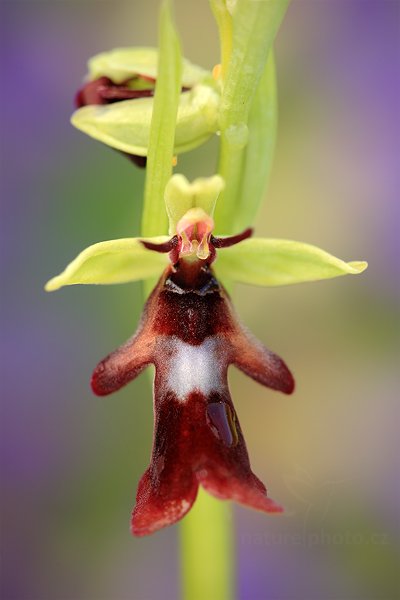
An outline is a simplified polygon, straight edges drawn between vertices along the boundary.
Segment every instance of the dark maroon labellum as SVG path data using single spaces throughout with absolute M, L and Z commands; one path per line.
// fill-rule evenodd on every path
M 75 99 L 75 105 L 77 109 L 87 105 L 97 105 L 108 104 L 124 100 L 145 97 L 150 97 L 154 95 L 154 84 L 155 80 L 147 78 L 149 82 L 149 87 L 142 89 L 134 89 L 127 84 L 134 82 L 139 77 L 134 77 L 125 81 L 120 84 L 116 84 L 110 79 L 106 77 L 102 77 L 87 83 L 77 92 Z
M 174 261 L 166 270 L 146 303 L 138 330 L 130 340 L 99 363 L 93 374 L 92 387 L 96 394 L 105 395 L 116 391 L 133 379 L 149 364 L 155 364 L 154 402 L 155 412 L 155 427 L 151 463 L 139 483 L 136 506 L 132 516 L 132 533 L 140 536 L 152 533 L 181 519 L 190 509 L 196 497 L 199 484 L 217 498 L 233 500 L 265 512 L 281 512 L 281 508 L 267 496 L 265 486 L 252 472 L 244 439 L 228 388 L 227 373 L 229 365 L 233 364 L 261 384 L 288 394 L 294 390 L 294 380 L 285 363 L 244 329 L 238 320 L 227 294 L 215 277 L 210 266 L 215 254 L 211 247 L 209 259 L 187 261 L 179 257 L 179 241 L 176 236 L 167 243 L 150 249 L 172 253 Z M 233 238 L 210 238 L 210 247 L 229 245 L 251 235 L 248 231 Z

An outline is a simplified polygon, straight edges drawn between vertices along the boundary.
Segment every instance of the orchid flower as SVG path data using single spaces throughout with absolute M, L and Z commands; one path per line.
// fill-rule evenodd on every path
M 345 262 L 312 245 L 292 240 L 253 238 L 251 226 L 261 205 L 272 161 L 277 119 L 276 81 L 272 45 L 289 0 L 254 2 L 247 0 L 209 0 L 220 34 L 221 62 L 211 73 L 183 59 L 167 1 L 161 5 L 159 28 L 159 50 L 148 48 L 121 48 L 92 57 L 86 82 L 78 93 L 72 123 L 86 134 L 128 155 L 146 169 L 140 237 L 103 241 L 87 248 L 45 286 L 48 291 L 75 284 L 110 284 L 144 280 L 144 289 L 150 292 L 135 334 L 128 341 L 98 363 L 91 380 L 93 392 L 102 397 L 120 389 L 150 365 L 155 365 L 154 392 L 154 437 L 150 465 L 140 480 L 131 524 L 134 535 L 148 535 L 181 519 L 192 507 L 200 486 L 219 499 L 229 499 L 268 513 L 283 510 L 268 496 L 264 485 L 252 471 L 244 439 L 229 391 L 227 373 L 232 364 L 262 385 L 290 395 L 294 388 L 294 379 L 285 362 L 249 333 L 238 319 L 227 291 L 236 282 L 266 286 L 284 285 L 361 273 L 368 264 L 360 261 Z M 200 145 L 214 134 L 220 135 L 217 176 L 189 181 L 182 175 L 171 173 L 177 155 Z M 196 544 L 185 541 L 182 554 L 193 564 L 198 565 Z M 227 597 L 229 573 L 222 571 L 218 597 Z M 209 531 L 221 526 L 215 509 L 207 513 Z M 192 541 L 204 532 L 202 521 L 187 536 Z M 207 544 L 207 559 L 214 561 L 213 541 Z M 198 591 L 198 579 L 190 579 L 188 588 Z M 200 597 L 212 597 L 216 589 L 212 580 L 212 592 L 200 593 Z M 216 552 L 217 565 L 221 565 L 222 552 Z
M 132 157 L 138 166 L 145 166 L 149 143 L 151 121 L 154 101 L 153 97 L 157 78 L 159 52 L 154 48 L 135 47 L 137 48 L 119 48 L 98 54 L 88 61 L 88 72 L 84 86 L 76 93 L 75 102 L 77 109 L 70 120 L 75 127 L 92 137 Z M 218 130 L 218 108 L 220 97 L 218 85 L 210 72 L 183 59 L 182 64 L 181 91 L 179 98 L 176 127 L 174 153 L 178 154 L 191 150 L 203 143 Z
M 132 532 L 137 535 L 145 535 L 176 522 L 189 511 L 195 500 L 199 485 L 218 498 L 230 499 L 266 512 L 280 512 L 282 508 L 267 496 L 265 486 L 252 472 L 243 435 L 230 395 L 227 380 L 228 367 L 232 364 L 263 385 L 290 395 L 294 388 L 294 379 L 284 362 L 249 333 L 239 321 L 222 281 L 231 280 L 260 285 L 280 285 L 360 273 L 367 267 L 365 262 L 345 262 L 313 246 L 288 240 L 251 238 L 251 228 L 235 235 L 215 237 L 213 215 L 217 199 L 226 184 L 219 175 L 190 182 L 182 175 L 175 174 L 165 188 L 165 201 L 169 222 L 169 236 L 121 239 L 98 243 L 86 249 L 59 275 L 48 282 L 46 289 L 51 292 L 64 286 L 84 283 L 99 284 L 120 283 L 162 275 L 146 303 L 135 335 L 98 364 L 92 376 L 92 389 L 99 396 L 110 394 L 130 382 L 150 364 L 155 366 L 154 393 L 155 426 L 151 464 L 139 482 L 136 505 L 132 517 Z

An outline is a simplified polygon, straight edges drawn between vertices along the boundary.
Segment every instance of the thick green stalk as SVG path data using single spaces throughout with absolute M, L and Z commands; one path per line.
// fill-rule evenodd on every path
M 234 600 L 234 550 L 232 520 L 230 504 L 216 499 L 200 489 L 196 502 L 190 513 L 186 516 L 181 525 L 182 594 L 184 600 Z
M 147 159 L 146 177 L 141 232 L 142 236 L 151 236 L 167 233 L 168 223 L 164 200 L 164 192 L 166 184 L 171 176 L 176 122 L 181 86 L 182 62 L 180 44 L 172 20 L 169 2 L 165 1 L 162 5 L 160 13 L 159 30 L 159 50 L 158 67 Z
M 249 137 L 248 120 L 250 108 L 266 64 L 268 54 L 271 49 L 273 41 L 288 5 L 289 0 L 270 0 L 266 1 L 238 0 L 233 16 L 233 45 L 227 73 L 223 85 L 220 113 L 221 138 L 219 172 L 226 180 L 226 187 L 218 203 L 215 215 L 216 227 L 219 232 L 232 233 L 235 223 L 235 212 L 240 201 L 240 188 L 236 182 L 241 181 L 247 142 Z

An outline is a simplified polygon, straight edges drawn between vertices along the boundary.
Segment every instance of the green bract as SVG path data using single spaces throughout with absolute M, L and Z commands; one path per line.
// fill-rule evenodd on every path
M 288 0 L 271 0 L 263 1 L 237 0 L 233 3 L 226 0 L 210 0 L 220 33 L 223 79 L 219 122 L 221 134 L 219 166 L 217 171 L 225 178 L 226 186 L 216 210 L 215 220 L 217 232 L 224 231 L 230 235 L 238 228 L 251 224 L 262 201 L 272 161 L 276 122 L 276 81 L 272 55 L 272 43 L 288 6 Z M 252 188 L 251 199 L 244 184 L 244 180 L 257 182 Z
M 249 140 L 243 154 L 240 171 L 236 187 L 232 192 L 236 194 L 233 222 L 233 230 L 240 230 L 254 222 L 263 199 L 272 165 L 274 153 L 277 127 L 277 91 L 275 67 L 273 53 L 270 52 L 266 65 L 251 105 L 248 120 Z

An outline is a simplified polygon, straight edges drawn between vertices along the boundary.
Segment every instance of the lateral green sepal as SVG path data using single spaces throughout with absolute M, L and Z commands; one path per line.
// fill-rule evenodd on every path
M 313 245 L 290 240 L 255 238 L 245 240 L 236 246 L 219 250 L 215 268 L 218 276 L 222 278 L 228 278 L 237 282 L 265 286 L 276 286 L 328 279 L 347 274 L 359 274 L 367 268 L 367 262 L 361 261 L 346 262 Z
M 62 273 L 49 280 L 45 286 L 45 291 L 54 291 L 64 286 L 80 284 L 112 284 L 129 282 L 159 276 L 168 263 L 168 255 L 147 250 L 139 240 L 143 239 L 155 243 L 164 243 L 169 239 L 166 235 L 147 238 L 127 238 L 100 242 L 90 246 L 81 252 L 65 269 Z

